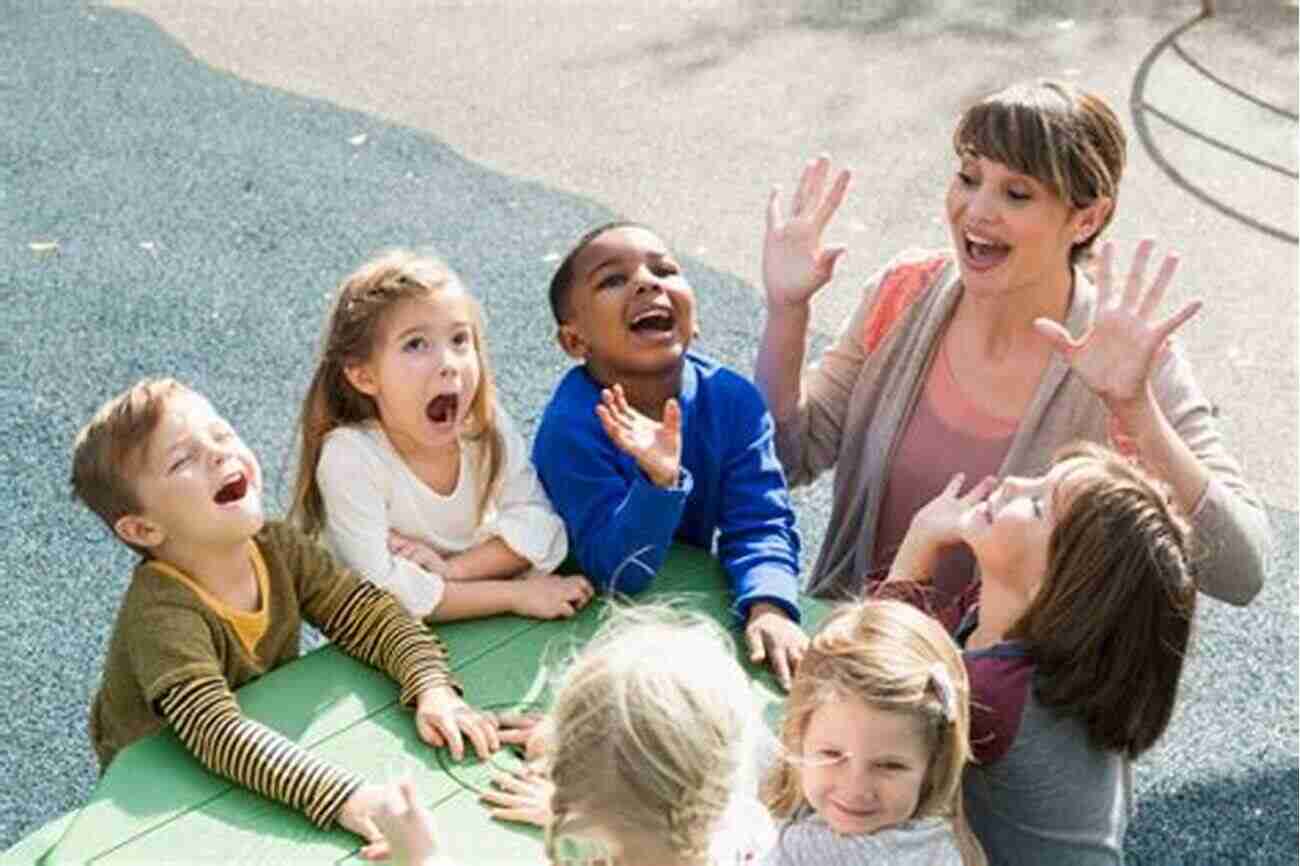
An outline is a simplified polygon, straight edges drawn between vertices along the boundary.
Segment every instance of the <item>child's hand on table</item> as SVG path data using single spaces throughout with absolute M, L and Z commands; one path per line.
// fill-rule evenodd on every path
M 595 408 L 606 433 L 618 448 L 635 459 L 642 471 L 657 487 L 668 488 L 678 484 L 682 449 L 681 426 L 681 410 L 675 399 L 665 401 L 662 422 L 654 421 L 629 405 L 620 384 L 601 391 L 602 403 Z
M 546 620 L 572 617 L 589 602 L 595 590 L 584 576 L 564 576 L 530 572 L 514 584 L 516 596 L 512 611 L 520 616 Z
M 374 822 L 383 835 L 383 842 L 368 846 L 361 853 L 362 858 L 368 860 L 389 859 L 397 866 L 438 866 L 447 862 L 438 856 L 435 827 L 430 812 L 418 803 L 413 783 L 408 779 L 380 788 L 383 796 L 372 816 Z
M 367 843 L 360 852 L 363 859 L 380 859 L 387 855 L 388 845 L 373 818 L 387 796 L 385 786 L 366 783 L 362 785 L 345 801 L 335 819 L 337 823 L 345 829 L 365 839 Z
M 418 736 L 432 746 L 447 746 L 454 760 L 460 761 L 464 755 L 464 737 L 468 737 L 480 759 L 486 760 L 490 754 L 500 748 L 496 717 L 491 713 L 478 710 L 470 706 L 453 689 L 443 686 L 421 692 L 417 699 L 415 722 Z
M 524 747 L 524 760 L 533 763 L 544 757 L 549 749 L 554 733 L 550 717 L 533 713 L 524 714 L 516 713 L 507 713 L 499 716 L 499 739 L 502 744 L 520 745 Z
M 767 662 L 783 688 L 788 691 L 791 685 L 792 677 L 803 656 L 809 641 L 808 637 L 798 624 L 794 622 L 782 608 L 766 602 L 756 602 L 750 608 L 745 629 L 745 638 L 752 663 Z
M 481 794 L 480 799 L 494 819 L 532 824 L 544 828 L 552 822 L 551 799 L 554 792 L 554 785 L 544 774 L 534 768 L 524 768 L 505 771 L 494 771 L 491 777 L 492 785 Z

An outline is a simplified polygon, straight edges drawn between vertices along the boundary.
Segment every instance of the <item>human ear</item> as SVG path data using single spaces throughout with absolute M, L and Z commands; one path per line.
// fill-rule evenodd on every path
M 375 396 L 378 391 L 378 387 L 367 365 L 361 364 L 345 365 L 342 372 L 350 385 L 359 392 L 367 396 Z
M 579 361 L 586 361 L 588 354 L 588 346 L 579 329 L 569 323 L 562 323 L 557 330 L 556 339 L 561 349 L 570 357 Z
M 160 525 L 140 515 L 134 514 L 129 514 L 121 517 L 114 523 L 113 528 L 118 537 L 127 543 L 138 547 L 152 548 L 161 544 L 166 539 L 166 532 Z
M 1108 197 L 1100 197 L 1087 206 L 1076 211 L 1073 218 L 1075 243 L 1085 243 L 1097 233 L 1105 222 L 1113 207 L 1113 200 Z

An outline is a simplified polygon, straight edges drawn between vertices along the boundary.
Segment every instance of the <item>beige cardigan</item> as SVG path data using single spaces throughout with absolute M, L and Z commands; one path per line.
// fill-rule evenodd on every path
M 854 314 L 834 343 L 804 375 L 797 412 L 776 420 L 776 447 L 791 486 L 809 483 L 829 467 L 836 466 L 832 514 L 807 590 L 816 596 L 847 598 L 861 593 L 863 576 L 872 571 L 873 538 L 892 454 L 919 395 L 941 335 L 960 297 L 959 273 L 951 254 L 931 251 L 903 253 L 870 281 Z M 1198 542 L 1196 572 L 1202 591 L 1238 606 L 1249 602 L 1261 588 L 1270 542 L 1268 520 L 1260 501 L 1243 479 L 1238 463 L 1225 450 L 1211 407 L 1196 384 L 1186 361 L 1176 348 L 1167 353 L 1154 374 L 1153 392 L 1171 424 L 1209 471 L 1212 478 L 1191 519 Z M 1056 448 L 1078 438 L 1109 445 L 1108 416 L 1103 404 L 1057 354 L 1051 361 L 1014 435 L 999 475 L 1042 473 Z M 1093 317 L 1097 299 L 1095 287 L 1076 272 L 1075 288 L 1065 324 L 1073 335 L 1083 334 Z M 962 469 L 959 459 L 953 460 L 952 472 Z

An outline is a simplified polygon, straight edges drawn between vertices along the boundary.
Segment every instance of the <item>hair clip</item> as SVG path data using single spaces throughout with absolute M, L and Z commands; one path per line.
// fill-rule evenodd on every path
M 933 685 L 939 701 L 944 721 L 951 724 L 956 718 L 956 694 L 947 667 L 939 662 L 935 662 L 928 669 L 929 682 Z

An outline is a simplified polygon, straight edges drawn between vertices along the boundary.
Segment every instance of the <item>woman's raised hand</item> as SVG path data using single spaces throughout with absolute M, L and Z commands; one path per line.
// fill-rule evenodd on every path
M 763 277 L 769 308 L 805 305 L 814 293 L 831 279 L 836 262 L 846 250 L 842 245 L 822 246 L 822 233 L 843 200 L 851 178 L 851 172 L 846 169 L 839 170 L 829 187 L 830 159 L 824 155 L 805 165 L 793 198 L 789 218 L 782 216 L 779 187 L 772 190 L 768 203 L 763 253 Z
M 1155 241 L 1145 238 L 1139 244 L 1122 293 L 1112 288 L 1113 245 L 1108 242 L 1102 246 L 1096 280 L 1099 294 L 1097 312 L 1091 328 L 1076 341 L 1060 323 L 1044 318 L 1036 319 L 1034 326 L 1065 358 L 1088 387 L 1102 399 L 1113 413 L 1122 417 L 1125 409 L 1142 401 L 1147 395 L 1147 384 L 1156 359 L 1169 336 L 1200 310 L 1201 301 L 1192 301 L 1161 321 L 1153 318 L 1178 264 L 1176 254 L 1166 255 L 1153 281 L 1145 287 L 1145 274 Z

